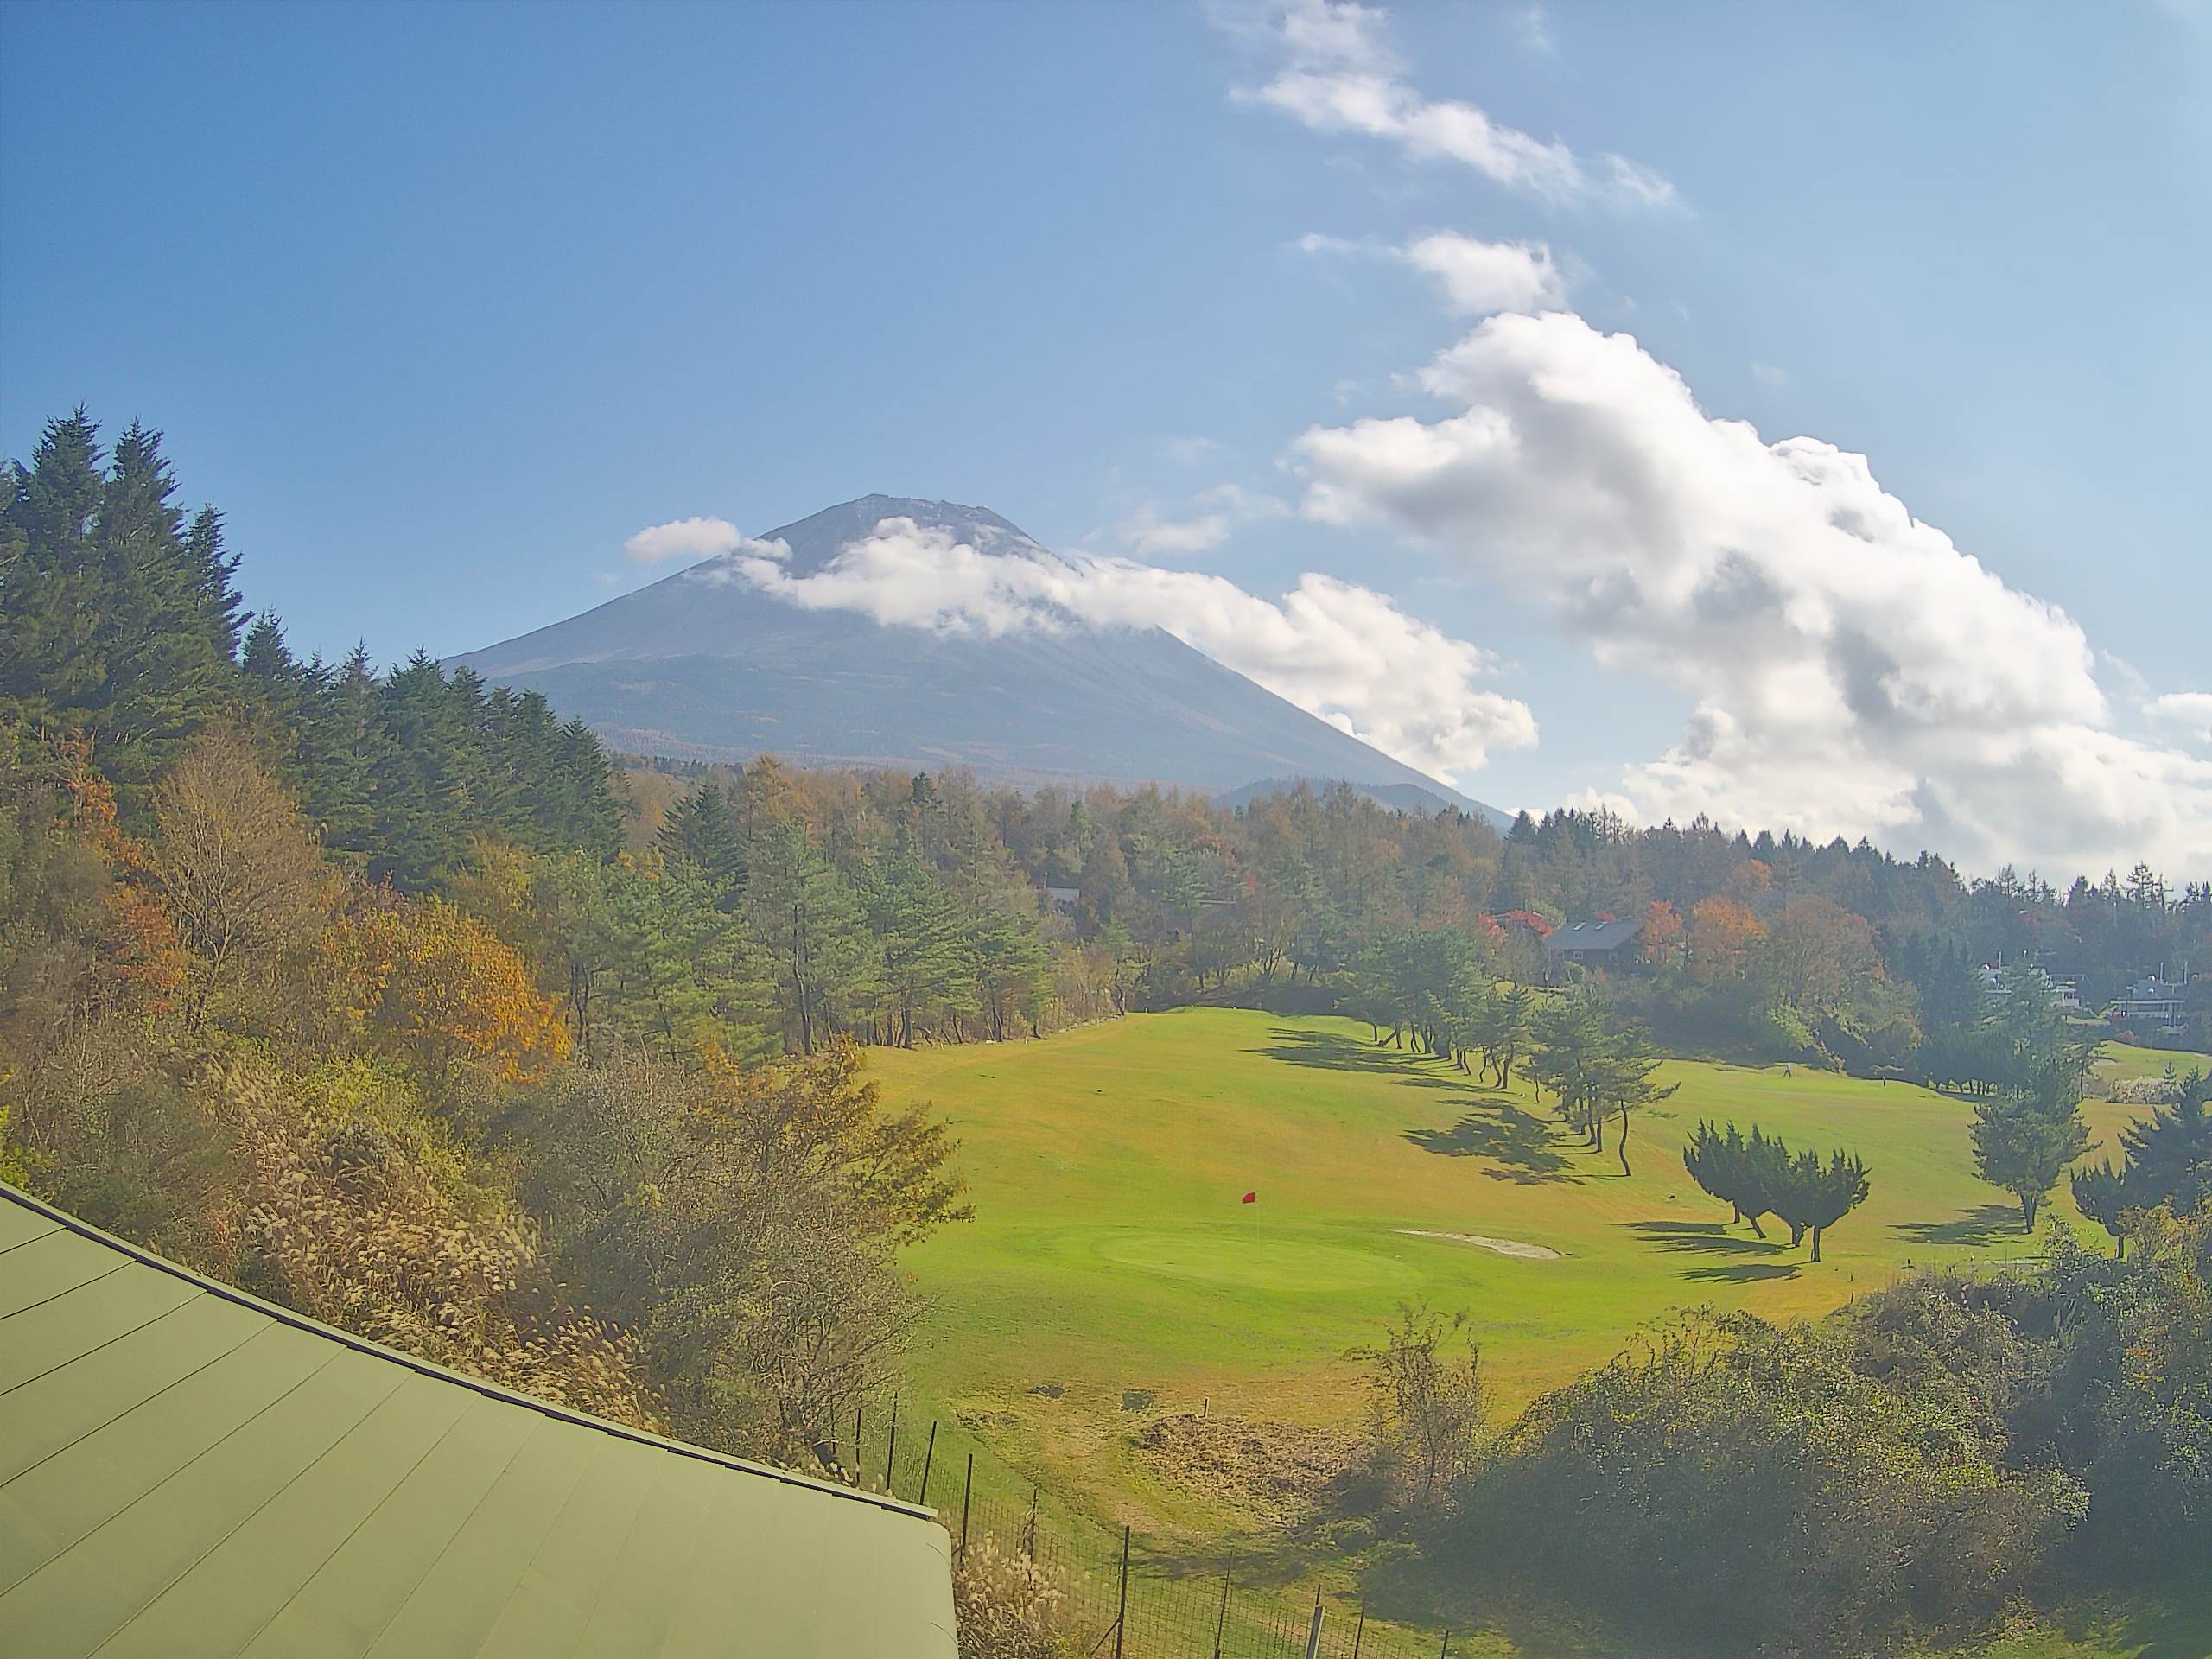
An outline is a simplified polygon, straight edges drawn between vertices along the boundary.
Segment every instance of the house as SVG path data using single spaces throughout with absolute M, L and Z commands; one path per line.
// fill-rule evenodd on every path
M 2107 1017 L 2116 1023 L 2143 1026 L 2162 1029 L 2178 1028 L 2184 1021 L 2183 989 L 2152 975 L 2135 979 L 2123 996 L 2115 1000 L 2107 1009 Z
M 1636 960 L 1637 952 L 1630 947 L 1644 930 L 1641 920 L 1583 921 L 1557 929 L 1543 940 L 1545 950 L 1554 957 L 1602 966 Z
M 949 1532 L 925 1510 L 624 1427 L 458 1374 L 270 1304 L 141 1249 L 0 1184 L 0 1647 L 29 1656 L 229 1654 L 714 1656 L 955 1659 Z
M 1079 888 L 1073 887 L 1047 886 L 1044 890 L 1049 902 L 1063 913 L 1074 913 L 1079 906 L 1081 895 Z
M 2076 1014 L 2085 1010 L 2081 998 L 2078 976 L 2071 974 L 2054 974 L 2036 964 L 2030 964 L 2030 970 L 2040 976 L 2054 995 L 2062 1010 Z M 1992 997 L 2003 997 L 2005 994 L 2001 965 L 1984 965 L 1977 970 L 1977 977 L 1984 993 Z

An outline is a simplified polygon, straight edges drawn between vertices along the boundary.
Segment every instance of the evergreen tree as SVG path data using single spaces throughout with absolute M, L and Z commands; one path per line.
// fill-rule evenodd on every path
M 2126 1161 L 2126 1182 L 2130 1208 L 2149 1208 L 2169 1204 L 2178 1215 L 2202 1210 L 2212 1200 L 2212 1111 L 2208 1111 L 2208 1098 L 2212 1096 L 2212 1075 L 2196 1069 L 2177 1078 L 2178 1098 L 2175 1103 L 2156 1106 L 2148 1120 L 2122 1128 L 2120 1139 Z
M 765 952 L 778 990 L 792 1047 L 809 1055 L 831 1031 L 834 1011 L 852 1006 L 874 978 L 879 962 L 853 892 L 809 839 L 803 825 L 792 819 L 777 823 L 754 843 L 754 866 L 744 891 L 742 911 L 752 937 Z
M 1809 1233 L 1811 1243 L 1810 1262 L 1821 1262 L 1824 1230 L 1840 1221 L 1868 1196 L 1870 1184 L 1866 1167 L 1856 1157 L 1837 1149 L 1826 1165 L 1809 1149 L 1792 1159 L 1783 1154 L 1783 1175 L 1772 1196 L 1774 1212 L 1791 1228 L 1793 1244 Z
M 2073 1173 L 2070 1186 L 2077 1207 L 2085 1217 L 2100 1224 L 2114 1240 L 2119 1260 L 2126 1260 L 2126 1236 L 2123 1218 L 2131 1209 L 2137 1208 L 2123 1170 L 2114 1168 L 2107 1160 Z
M 733 890 L 743 884 L 745 852 L 724 791 L 719 783 L 710 779 L 702 781 L 672 805 L 655 840 L 666 856 L 686 860 L 716 881 Z

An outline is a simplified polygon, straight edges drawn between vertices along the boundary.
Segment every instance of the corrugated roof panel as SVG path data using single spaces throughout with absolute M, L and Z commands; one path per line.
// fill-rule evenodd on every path
M 257 1301 L 100 1235 L 0 1185 L 0 1629 L 30 1652 L 118 1658 L 232 1655 L 524 1656 L 906 1655 L 947 1659 L 955 1653 L 945 1533 L 920 1510 L 628 1431 L 461 1377 Z

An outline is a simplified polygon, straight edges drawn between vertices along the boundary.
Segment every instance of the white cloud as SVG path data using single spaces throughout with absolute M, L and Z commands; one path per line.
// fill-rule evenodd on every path
M 719 518 L 696 517 L 678 519 L 645 528 L 631 536 L 625 543 L 625 556 L 637 563 L 650 565 L 680 557 L 703 558 L 733 550 L 746 539 L 733 524 Z
M 1436 279 L 1451 309 L 1468 315 L 1552 308 L 1565 303 L 1568 279 L 1545 243 L 1534 241 L 1488 242 L 1455 232 L 1437 232 L 1402 245 L 1371 240 L 1356 240 L 1319 232 L 1303 234 L 1291 245 L 1309 256 L 1374 256 L 1400 261 Z
M 1404 68 L 1382 40 L 1387 11 L 1347 0 L 1294 0 L 1277 15 L 1270 35 L 1277 67 L 1267 83 L 1239 96 L 1282 111 L 1315 131 L 1357 133 L 1393 142 L 1412 160 L 1452 160 L 1500 182 L 1557 202 L 1600 200 L 1657 207 L 1674 201 L 1674 187 L 1662 177 L 1618 156 L 1605 155 L 1587 165 L 1561 142 L 1546 142 L 1497 122 L 1471 103 L 1424 99 L 1404 78 Z
M 1789 385 L 1789 375 L 1783 368 L 1760 361 L 1754 361 L 1750 369 L 1754 379 L 1765 388 L 1775 391 L 1785 389 Z
M 1536 727 L 1527 705 L 1477 683 L 1497 666 L 1488 653 L 1403 612 L 1385 594 L 1313 572 L 1276 601 L 1257 597 L 1218 575 L 1158 568 L 1122 557 L 1065 557 L 1031 545 L 1006 550 L 986 548 L 904 518 L 887 518 L 810 574 L 794 574 L 785 560 L 747 547 L 706 569 L 702 580 L 741 580 L 800 608 L 854 611 L 883 625 L 992 637 L 1025 631 L 1160 627 L 1293 702 L 1418 768 L 1445 778 L 1462 777 L 1484 765 L 1492 748 L 1532 746 Z
M 1238 527 L 1250 522 L 1287 517 L 1292 510 L 1283 500 L 1225 482 L 1202 490 L 1190 499 L 1195 516 L 1177 519 L 1163 518 L 1158 502 L 1147 500 L 1130 517 L 1114 527 L 1114 533 L 1133 557 L 1144 560 L 1188 558 L 1211 552 L 1225 543 Z
M 1433 421 L 1398 416 L 1309 429 L 1294 452 L 1308 480 L 1303 510 L 1320 521 L 1392 520 L 1540 601 L 1608 667 L 1652 673 L 1695 699 L 1688 729 L 1666 755 L 1628 771 L 1620 790 L 1647 819 L 1705 812 L 1726 822 L 1934 847 L 1984 868 L 2011 859 L 2063 871 L 2151 857 L 2197 870 L 2212 866 L 2212 763 L 2116 734 L 2082 630 L 2060 610 L 2009 587 L 1879 487 L 1865 459 L 1809 437 L 1766 443 L 1748 423 L 1708 417 L 1680 377 L 1624 334 L 1602 334 L 1573 314 L 1493 316 L 1422 371 L 1418 383 L 1452 410 Z
M 1452 309 L 1470 315 L 1552 308 L 1565 302 L 1566 283 L 1547 245 L 1535 242 L 1491 243 L 1451 232 L 1437 232 L 1416 240 L 1402 249 L 1402 256 L 1416 268 L 1439 279 Z
M 1222 454 L 1224 447 L 1219 441 L 1205 435 L 1186 435 L 1167 438 L 1161 447 L 1168 458 L 1175 465 L 1188 467 L 1198 466 Z
M 2212 745 L 2212 693 L 2190 691 L 2164 694 L 2152 699 L 2146 705 L 2147 712 L 2157 719 L 2182 726 L 2197 741 Z
M 1230 519 L 1226 512 L 1210 512 L 1185 520 L 1162 520 L 1154 505 L 1147 502 L 1120 530 L 1124 542 L 1135 557 L 1144 560 L 1191 556 L 1211 551 L 1228 541 L 1231 530 Z

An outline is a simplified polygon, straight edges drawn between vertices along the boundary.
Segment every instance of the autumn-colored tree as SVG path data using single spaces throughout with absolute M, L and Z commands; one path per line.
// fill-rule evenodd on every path
M 1736 899 L 1718 894 L 1703 899 L 1693 908 L 1689 927 L 1689 958 L 1692 975 L 1701 982 L 1713 983 L 1739 979 L 1748 968 L 1753 949 L 1764 937 L 1764 930 L 1745 906 Z
M 444 900 L 409 900 L 382 891 L 333 931 L 332 944 L 375 1045 L 414 1064 L 435 1095 L 443 1097 L 466 1068 L 508 1084 L 537 1080 L 569 1052 L 569 1032 L 555 1004 L 538 989 L 523 957 L 481 924 Z
M 1643 919 L 1643 927 L 1639 940 L 1643 958 L 1647 963 L 1658 963 L 1675 956 L 1681 950 L 1687 927 L 1673 904 L 1656 899 L 1647 906 Z
M 944 1168 L 957 1146 L 942 1123 L 916 1108 L 891 1113 L 882 1107 L 879 1084 L 865 1076 L 861 1052 L 851 1040 L 839 1038 L 814 1054 L 745 1070 L 713 1046 L 702 1054 L 710 1114 L 725 1125 L 765 1183 L 822 1182 L 836 1190 L 842 1207 L 866 1215 L 874 1229 L 898 1244 L 918 1241 L 945 1222 L 972 1218 L 973 1206 L 959 1201 L 964 1184 Z
M 1752 858 L 1744 861 L 1730 872 L 1725 888 L 1726 894 L 1747 907 L 1755 906 L 1770 892 L 1773 882 L 1772 868 L 1762 860 Z
M 189 962 L 186 1007 L 192 1021 L 229 1017 L 258 1027 L 310 977 L 302 959 L 321 933 L 341 886 L 293 803 L 243 739 L 217 726 L 195 735 L 154 790 L 155 833 L 144 876 L 170 919 Z
M 97 949 L 97 970 L 85 991 L 90 1007 L 132 1006 L 156 1014 L 168 1012 L 186 987 L 190 964 L 173 918 L 147 884 L 154 865 L 150 849 L 121 829 L 113 790 L 92 764 L 92 747 L 89 740 L 65 736 L 53 745 L 54 757 L 68 804 L 61 834 L 93 860 L 106 879 L 100 893 L 105 921 Z
M 1853 993 L 1883 977 L 1882 959 L 1872 929 L 1865 920 L 1827 899 L 1815 896 L 1796 899 L 1771 919 L 1753 969 L 1764 995 L 1774 1006 L 1793 1008 L 1815 1019 L 1832 1015 Z

